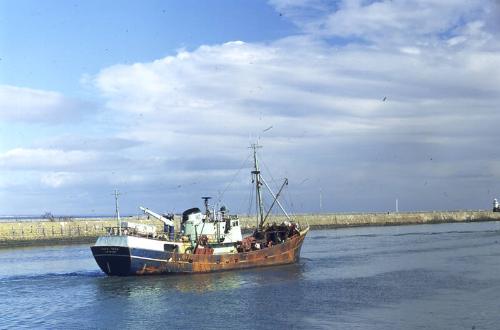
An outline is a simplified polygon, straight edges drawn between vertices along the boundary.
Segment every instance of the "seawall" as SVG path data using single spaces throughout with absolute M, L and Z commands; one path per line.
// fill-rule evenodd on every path
M 64 244 L 75 243 L 93 243 L 97 237 L 106 233 L 106 227 L 112 227 L 117 226 L 116 220 L 109 218 L 74 218 L 63 221 L 39 221 L 41 220 L 0 222 L 0 247 Z M 348 213 L 326 214 L 313 214 L 295 215 L 294 218 L 302 224 L 309 224 L 313 229 L 328 228 L 338 228 L 368 226 L 404 225 L 417 224 L 426 224 L 463 222 L 500 221 L 500 212 L 480 211 L 464 211 L 409 212 L 389 213 Z M 159 220 L 137 217 L 123 217 L 121 221 L 127 221 L 151 224 L 155 224 L 158 228 L 162 228 L 162 224 Z M 250 229 L 255 228 L 256 222 L 255 218 L 245 217 L 240 217 L 242 229 Z M 283 215 L 271 218 L 270 222 L 280 223 L 286 219 Z M 179 224 L 178 217 L 175 224 Z
M 371 226 L 405 225 L 420 224 L 431 224 L 442 223 L 465 222 L 500 221 L 500 212 L 465 210 L 457 211 L 412 212 L 382 213 L 348 213 L 326 214 L 298 215 L 293 217 L 301 223 L 307 223 L 313 228 L 317 229 L 324 228 L 343 228 L 348 227 Z M 285 221 L 284 217 L 281 216 L 272 221 Z M 255 223 L 257 221 L 251 220 Z
M 0 222 L 0 248 L 4 247 L 23 246 L 46 245 L 66 244 L 89 243 L 93 243 L 100 236 L 106 233 L 106 227 L 117 227 L 117 221 L 112 218 L 65 218 L 64 221 L 48 221 L 24 219 L 20 221 Z M 121 217 L 122 221 L 129 221 L 137 223 L 143 223 L 152 224 L 156 221 L 145 218 L 131 217 Z

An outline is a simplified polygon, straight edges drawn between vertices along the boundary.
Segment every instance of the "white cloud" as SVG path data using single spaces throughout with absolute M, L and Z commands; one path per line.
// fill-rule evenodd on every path
M 5 85 L 0 85 L 0 119 L 6 121 L 29 122 L 57 122 L 69 118 L 81 117 L 86 109 L 91 107 L 87 103 L 69 98 L 58 92 L 41 90 Z
M 420 55 L 421 53 L 420 49 L 417 47 L 403 47 L 399 49 L 401 50 L 400 51 L 407 54 L 414 55 Z
M 97 156 L 94 152 L 74 151 L 66 151 L 54 149 L 44 149 L 40 148 L 34 149 L 16 148 L 0 154 L 0 169 L 26 169 L 30 170 L 35 169 L 45 169 L 50 168 L 54 169 L 69 168 L 76 168 L 83 165 L 87 165 L 91 164 L 97 160 Z
M 457 46 L 470 50 L 480 48 L 484 51 L 489 50 L 498 51 L 500 44 L 497 37 L 500 30 L 500 3 L 494 0 L 472 1 L 447 1 L 433 0 L 417 1 L 395 0 L 371 1 L 355 1 L 349 0 L 333 1 L 311 0 L 272 0 L 269 2 L 286 15 L 290 13 L 289 18 L 302 28 L 304 33 L 319 38 L 340 37 L 343 42 L 349 44 L 358 44 L 372 46 L 379 50 L 415 50 L 421 47 L 433 53 L 439 52 L 444 45 Z
M 127 137 L 144 142 L 144 147 L 138 153 L 152 165 L 160 158 L 218 157 L 230 154 L 236 158 L 243 156 L 252 137 L 265 136 L 265 152 L 277 168 L 298 180 L 308 176 L 332 186 L 339 184 L 349 191 L 350 184 L 338 176 L 350 171 L 358 178 L 384 178 L 400 164 L 404 164 L 406 170 L 399 170 L 401 176 L 441 173 L 432 167 L 426 172 L 421 170 L 428 159 L 442 157 L 439 167 L 445 170 L 452 166 L 451 176 L 457 176 L 482 166 L 472 166 L 468 155 L 457 150 L 475 148 L 474 155 L 478 161 L 488 159 L 494 147 L 486 142 L 500 139 L 500 135 L 491 123 L 500 120 L 497 108 L 500 92 L 500 51 L 485 23 L 486 11 L 476 2 L 435 1 L 415 2 L 341 2 L 332 6 L 320 1 L 274 1 L 277 7 L 304 29 L 304 34 L 266 43 L 229 42 L 221 45 L 206 45 L 152 62 L 113 66 L 102 70 L 93 80 L 113 113 L 134 123 L 127 127 Z M 194 172 L 194 168 L 177 168 L 174 161 L 166 165 L 177 178 Z M 332 36 L 345 37 L 348 42 L 339 44 L 328 40 Z M 400 184 L 392 180 L 386 187 L 388 194 Z M 205 168 L 200 160 L 194 167 Z M 274 128 L 267 132 L 261 132 L 270 125 Z M 450 186 L 454 186 L 453 179 L 448 178 Z M 304 15 L 304 3 L 309 7 Z
M 41 179 L 41 183 L 49 187 L 54 188 L 59 188 L 66 185 L 75 183 L 80 181 L 80 177 L 78 174 L 66 172 L 51 172 L 42 174 Z
M 132 140 L 126 137 L 125 133 L 123 137 L 115 136 L 116 137 L 99 136 L 92 136 L 80 134 L 68 134 L 64 135 L 57 135 L 36 141 L 32 144 L 37 148 L 44 148 L 52 149 L 56 148 L 62 151 L 85 151 L 90 152 L 94 151 L 107 152 L 119 151 L 124 149 L 133 148 L 139 146 L 141 142 L 134 140 Z
M 165 195 L 174 203 L 185 203 L 190 197 L 223 189 L 248 153 L 246 147 L 259 136 L 263 138 L 265 161 L 278 177 L 289 176 L 296 198 L 309 205 L 298 211 L 315 210 L 315 195 L 321 186 L 325 195 L 324 203 L 336 210 L 382 210 L 383 202 L 397 197 L 415 200 L 414 209 L 435 207 L 442 202 L 442 208 L 481 206 L 481 190 L 492 185 L 486 181 L 499 174 L 493 168 L 500 160 L 497 148 L 499 140 L 500 50 L 492 20 L 494 4 L 488 1 L 364 1 L 274 0 L 272 4 L 302 29 L 302 34 L 264 43 L 232 42 L 201 46 L 191 51 L 181 50 L 176 54 L 150 62 L 111 66 L 83 80 L 94 85 L 104 102 L 114 130 L 102 136 L 81 135 L 56 137 L 35 143 L 35 147 L 11 149 L 0 155 L 0 167 L 12 171 L 37 171 L 36 181 L 48 187 L 61 189 L 92 184 L 101 191 L 117 185 L 146 194 L 141 199 L 153 198 L 163 205 Z M 57 94 L 45 94 L 22 89 L 18 94 L 28 95 L 22 119 L 37 118 L 33 105 L 38 98 L 46 101 L 41 108 L 49 117 L 66 109 L 64 96 Z M 473 206 L 461 206 L 443 197 L 445 192 L 462 201 L 468 195 Z M 10 119 L 15 119 L 14 112 L 9 110 Z
M 452 116 L 469 114 L 471 106 L 479 102 L 487 107 L 494 106 L 500 87 L 500 57 L 498 53 L 475 50 L 452 51 L 443 46 L 437 53 L 430 53 L 426 50 L 402 47 L 402 53 L 360 47 L 339 49 L 323 43 L 311 43 L 309 49 L 296 48 L 292 41 L 269 44 L 269 45 L 238 43 L 201 47 L 190 54 L 184 53 L 150 63 L 138 65 L 113 67 L 102 71 L 96 78 L 97 85 L 103 92 L 108 101 L 108 106 L 115 111 L 129 113 L 139 112 L 143 115 L 130 132 L 131 136 L 151 142 L 175 144 L 177 135 L 212 135 L 212 137 L 231 135 L 246 139 L 250 133 L 255 135 L 269 124 L 295 131 L 320 118 L 324 124 L 348 120 L 349 124 L 383 128 L 386 118 L 421 117 L 438 114 Z M 316 131 L 332 132 L 317 126 Z M 369 126 L 363 121 L 368 118 L 372 120 Z M 454 112 L 442 111 L 454 106 Z M 304 44 L 304 39 L 298 39 L 298 45 Z M 178 86 L 163 89 L 158 86 Z M 434 119 L 427 124 L 432 127 Z M 236 55 L 239 49 L 242 55 Z M 490 95 L 485 101 L 484 95 Z M 381 101 L 385 97 L 389 102 Z M 283 130 L 282 135 L 289 135 Z

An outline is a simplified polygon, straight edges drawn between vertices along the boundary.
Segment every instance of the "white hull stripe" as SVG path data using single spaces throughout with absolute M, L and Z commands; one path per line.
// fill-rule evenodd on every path
M 163 262 L 167 262 L 167 260 L 163 259 L 159 259 L 143 257 L 127 255 L 113 254 L 98 254 L 94 256 L 97 257 L 128 257 L 136 259 L 140 259 L 147 260 Z
M 158 259 L 145 257 L 133 256 L 132 254 L 131 258 L 138 259 L 154 261 L 163 262 L 168 262 L 168 260 L 162 259 Z

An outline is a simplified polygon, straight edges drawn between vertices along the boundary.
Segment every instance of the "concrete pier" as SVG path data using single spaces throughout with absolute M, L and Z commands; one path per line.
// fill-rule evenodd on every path
M 117 226 L 116 220 L 111 218 L 73 218 L 62 221 L 43 221 L 37 220 L 4 222 L 0 223 L 0 247 L 61 244 L 76 243 L 93 243 L 97 237 L 106 233 L 106 227 L 113 227 Z M 457 211 L 415 212 L 381 213 L 348 213 L 295 215 L 294 219 L 303 224 L 309 224 L 313 229 L 328 228 L 338 228 L 368 226 L 376 226 L 464 222 L 500 221 L 500 212 L 464 210 Z M 164 224 L 157 220 L 134 216 L 136 217 L 123 217 L 122 221 L 136 222 L 156 225 L 159 230 Z M 256 218 L 240 216 L 241 225 L 243 229 L 251 229 L 256 227 Z M 286 219 L 283 215 L 269 219 L 270 223 L 280 223 Z M 176 217 L 175 221 L 177 226 L 180 218 Z

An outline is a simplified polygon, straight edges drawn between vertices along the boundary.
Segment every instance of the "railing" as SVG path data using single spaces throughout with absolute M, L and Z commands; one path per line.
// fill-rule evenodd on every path
M 138 231 L 136 227 L 118 227 L 108 226 L 104 227 L 104 231 L 103 235 L 113 236 L 117 236 L 124 235 L 145 238 L 152 238 L 164 241 L 170 241 L 168 232 L 143 233 Z M 182 233 L 176 232 L 173 240 L 181 240 L 182 237 L 188 237 Z

